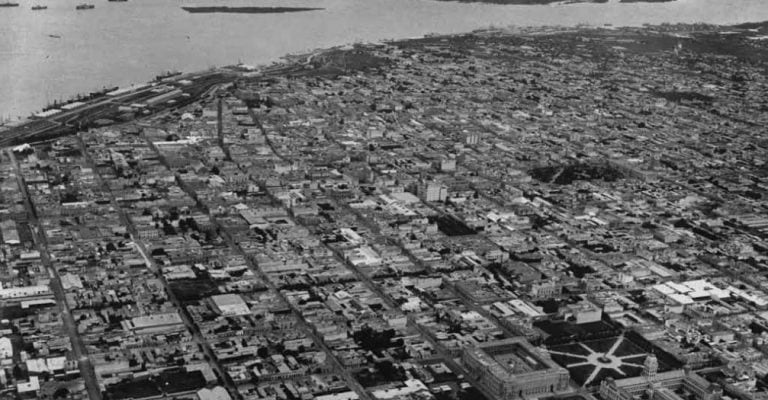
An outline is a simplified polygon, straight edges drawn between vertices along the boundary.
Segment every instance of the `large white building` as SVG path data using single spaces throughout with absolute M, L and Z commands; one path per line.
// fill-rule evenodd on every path
M 52 296 L 53 294 L 48 285 L 37 285 L 35 286 L 11 287 L 0 289 L 0 299 L 6 300 L 15 299 L 22 299 Z
M 518 337 L 490 343 L 476 347 L 465 349 L 462 358 L 463 364 L 467 366 L 470 374 L 489 392 L 499 399 L 513 399 L 533 397 L 540 397 L 545 394 L 566 390 L 569 384 L 570 376 L 568 370 L 558 365 L 548 357 L 540 353 L 522 337 Z
M 184 330 L 184 325 L 181 316 L 176 312 L 169 313 L 154 314 L 136 317 L 121 322 L 122 328 L 126 331 L 130 331 L 139 334 L 146 334 L 164 332 L 168 332 Z
M 220 314 L 226 316 L 246 315 L 250 313 L 250 309 L 247 304 L 240 295 L 234 294 L 215 295 L 211 297 L 212 304 L 215 310 Z
M 0 359 L 7 359 L 12 357 L 13 355 L 13 349 L 11 339 L 7 337 L 3 337 L 1 338 L 0 339 Z
M 3 242 L 9 245 L 16 245 L 20 244 L 20 238 L 17 230 L 16 223 L 12 220 L 8 220 L 0 222 L 0 233 L 2 234 Z

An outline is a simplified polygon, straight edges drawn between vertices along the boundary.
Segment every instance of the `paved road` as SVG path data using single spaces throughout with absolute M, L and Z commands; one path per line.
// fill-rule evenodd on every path
M 418 330 L 423 337 L 432 345 L 438 355 L 437 359 L 443 360 L 455 373 L 464 375 L 465 379 L 489 399 L 494 398 L 467 370 L 452 357 L 449 350 L 436 340 L 427 329 L 417 323 L 413 315 L 406 314 L 409 324 Z M 396 301 L 368 276 L 351 263 L 346 261 L 340 251 L 332 248 L 323 243 L 322 245 L 332 252 L 337 258 L 341 262 L 354 272 L 358 279 L 366 285 L 371 291 L 384 300 L 391 309 L 399 310 Z M 344 204 L 337 204 L 345 209 L 349 213 L 356 215 L 357 219 L 370 230 L 373 235 L 378 236 L 383 242 L 385 238 L 382 235 L 380 229 L 376 223 L 356 210 Z M 272 143 L 268 134 L 252 109 L 250 109 L 251 116 L 265 137 L 266 142 L 276 156 L 285 161 L 289 159 L 283 155 L 278 153 Z M 490 320 L 497 320 L 488 311 L 469 301 L 466 303 L 468 308 L 481 314 Z M 395 244 L 407 255 L 412 262 L 428 270 L 421 261 L 416 258 L 398 240 Z M 517 336 L 502 324 L 497 324 L 503 332 L 510 337 Z M 458 297 L 464 297 L 453 286 L 447 287 Z M 446 214 L 432 205 L 423 203 L 441 214 Z M 340 145 L 333 137 L 327 137 L 332 141 Z M 273 199 L 281 204 L 278 200 Z M 487 240 L 484 236 L 480 236 Z
M 178 310 L 186 327 L 193 337 L 198 346 L 208 358 L 209 363 L 220 378 L 220 379 L 231 395 L 236 399 L 240 397 L 234 384 L 225 371 L 222 366 L 218 363 L 214 353 L 194 322 L 184 306 L 171 289 L 161 270 L 152 258 L 148 256 L 148 252 L 143 243 L 139 240 L 135 227 L 128 216 L 119 205 L 116 199 L 106 183 L 96 169 L 93 161 L 82 138 L 78 136 L 78 143 L 87 163 L 93 170 L 99 185 L 109 194 L 112 207 L 118 212 L 122 222 L 129 232 L 134 241 L 134 245 L 147 263 L 147 266 L 161 282 L 164 286 L 169 299 Z
M 424 338 L 430 343 L 437 353 L 438 357 L 432 358 L 444 361 L 455 373 L 464 375 L 465 379 L 478 389 L 489 399 L 494 399 L 476 380 L 467 373 L 463 366 L 456 362 L 447 349 L 433 338 L 426 328 L 417 323 L 412 315 L 406 315 L 409 325 L 417 329 Z M 395 310 L 400 310 L 394 299 L 381 289 L 371 278 L 345 259 L 341 253 L 321 241 L 322 245 L 336 256 L 337 260 L 347 266 L 366 287 L 386 302 L 390 309 Z M 283 160 L 287 160 L 286 157 L 278 153 L 272 144 L 266 131 L 258 119 L 254 111 L 250 110 L 253 119 L 265 137 L 268 144 L 276 156 Z M 372 233 L 376 235 L 380 235 L 379 227 L 374 228 L 370 222 L 363 218 L 361 222 L 371 226 Z M 348 208 L 350 213 L 355 213 L 360 219 L 361 217 L 355 210 Z M 282 204 L 278 199 L 272 198 L 276 203 Z M 410 251 L 404 253 L 410 255 Z M 299 225 L 297 221 L 293 221 Z
M 18 161 L 10 150 L 6 149 L 13 162 L 16 172 L 19 186 L 23 194 L 25 205 L 30 216 L 29 222 L 33 228 L 34 238 L 37 247 L 40 252 L 43 265 L 47 268 L 52 279 L 50 285 L 54 293 L 57 303 L 61 306 L 63 325 L 71 341 L 73 354 L 77 360 L 81 375 L 84 379 L 90 400 L 101 400 L 101 393 L 92 363 L 87 355 L 87 351 L 81 337 L 77 331 L 77 327 L 72 316 L 59 275 L 51 261 L 49 253 L 46 235 L 37 218 L 37 214 L 24 181 Z
M 328 356 L 329 361 L 333 364 L 334 370 L 344 379 L 348 386 L 360 395 L 363 400 L 372 400 L 369 394 L 345 368 L 334 354 L 325 344 L 321 337 L 315 333 L 311 326 L 306 322 L 298 309 L 280 292 L 276 286 L 262 270 L 253 264 L 250 257 L 243 250 L 234 240 L 223 225 L 212 215 L 206 211 L 213 224 L 218 228 L 229 247 L 237 251 L 246 261 L 250 269 L 260 277 L 270 290 L 277 294 L 280 299 L 291 309 L 292 313 L 297 319 L 301 327 L 305 333 L 311 336 L 313 340 Z M 183 190 L 193 198 L 197 198 L 195 192 L 189 189 L 177 176 L 178 183 Z M 150 146 L 158 155 L 158 159 L 165 164 L 165 160 L 162 155 L 152 143 L 148 141 Z

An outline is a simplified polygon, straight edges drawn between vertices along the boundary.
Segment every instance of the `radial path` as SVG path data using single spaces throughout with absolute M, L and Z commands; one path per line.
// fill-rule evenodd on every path
M 639 357 L 645 355 L 641 353 L 619 356 L 615 354 L 625 339 L 623 335 L 618 337 L 607 352 L 598 352 L 582 342 L 578 344 L 586 350 L 589 354 L 583 355 L 560 351 L 548 350 L 549 353 L 559 355 L 580 359 L 584 361 L 574 362 L 566 365 L 566 368 L 570 368 L 584 366 L 593 366 L 594 368 L 582 385 L 586 386 L 594 381 L 603 369 L 611 369 L 623 377 L 627 374 L 620 368 L 623 366 L 642 368 L 643 366 L 636 363 L 625 361 L 625 360 Z

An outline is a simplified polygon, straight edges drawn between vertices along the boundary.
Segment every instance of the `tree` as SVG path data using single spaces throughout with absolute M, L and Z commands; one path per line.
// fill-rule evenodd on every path
M 63 399 L 67 398 L 70 392 L 67 388 L 60 388 L 53 393 L 53 398 L 56 399 Z

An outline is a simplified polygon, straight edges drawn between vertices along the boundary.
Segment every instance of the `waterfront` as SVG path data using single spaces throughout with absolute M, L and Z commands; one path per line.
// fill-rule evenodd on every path
M 544 6 L 508 6 L 423 0 L 269 0 L 252 3 L 236 0 L 226 2 L 206 0 L 133 0 L 123 3 L 95 2 L 96 9 L 76 12 L 75 7 L 81 0 L 41 1 L 50 8 L 42 11 L 30 11 L 33 2 L 26 0 L 17 8 L 0 10 L 0 94 L 0 116 L 26 115 L 41 108 L 48 102 L 108 86 L 146 81 L 165 70 L 195 71 L 217 65 L 238 63 L 261 64 L 276 60 L 282 55 L 358 41 L 372 41 L 419 36 L 430 33 L 455 33 L 491 26 L 524 25 L 574 25 L 579 23 L 625 25 L 668 22 L 695 22 L 728 23 L 768 20 L 768 4 L 763 0 L 742 0 L 729 4 L 720 0 L 679 0 L 673 3 L 587 4 Z M 311 12 L 273 15 L 241 14 L 188 14 L 180 7 L 197 5 L 316 7 L 325 9 Z

